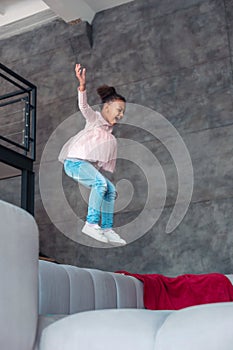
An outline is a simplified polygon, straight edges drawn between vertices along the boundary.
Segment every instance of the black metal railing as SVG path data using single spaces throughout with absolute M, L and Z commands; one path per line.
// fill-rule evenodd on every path
M 33 214 L 34 212 L 34 181 L 33 162 L 35 161 L 36 153 L 36 95 L 37 91 L 36 86 L 14 72 L 4 65 L 0 63 L 1 90 L 0 95 L 0 161 L 21 171 L 21 206 Z

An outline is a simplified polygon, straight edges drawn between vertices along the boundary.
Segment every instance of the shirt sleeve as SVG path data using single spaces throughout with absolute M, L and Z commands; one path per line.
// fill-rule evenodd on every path
M 87 121 L 92 122 L 96 120 L 96 112 L 88 105 L 87 100 L 87 95 L 86 90 L 84 91 L 83 92 L 78 89 L 78 105 L 81 112 L 84 117 Z

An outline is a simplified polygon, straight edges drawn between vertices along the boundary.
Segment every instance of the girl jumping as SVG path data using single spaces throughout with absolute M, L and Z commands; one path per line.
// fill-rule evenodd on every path
M 88 211 L 85 224 L 82 230 L 83 233 L 101 242 L 114 244 L 125 245 L 126 241 L 119 236 L 113 229 L 113 223 L 114 205 L 116 197 L 116 190 L 111 181 L 101 174 L 100 168 L 113 173 L 116 165 L 117 147 L 116 139 L 112 134 L 113 126 L 122 119 L 125 111 L 126 102 L 125 98 L 117 93 L 114 87 L 105 85 L 98 88 L 97 92 L 101 99 L 102 104 L 101 108 L 101 112 L 95 111 L 87 104 L 86 83 L 86 69 L 82 68 L 80 64 L 76 64 L 75 68 L 76 76 L 79 81 L 78 94 L 79 109 L 86 120 L 86 124 L 84 129 L 67 141 L 60 152 L 59 159 L 64 165 L 64 170 L 67 175 L 86 187 L 91 189 L 89 198 Z M 101 220 L 101 226 L 98 225 Z

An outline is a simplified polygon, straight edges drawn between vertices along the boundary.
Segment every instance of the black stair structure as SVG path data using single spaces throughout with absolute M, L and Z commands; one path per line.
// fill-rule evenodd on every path
M 35 183 L 34 179 L 33 162 L 35 161 L 36 149 L 36 104 L 37 90 L 36 86 L 11 70 L 4 65 L 0 63 L 0 161 L 2 166 L 0 166 L 0 177 L 4 179 L 4 167 L 10 166 L 9 169 L 12 169 L 8 175 L 5 175 L 5 178 L 16 176 L 17 172 L 21 177 L 21 207 L 25 209 L 34 216 L 34 189 Z

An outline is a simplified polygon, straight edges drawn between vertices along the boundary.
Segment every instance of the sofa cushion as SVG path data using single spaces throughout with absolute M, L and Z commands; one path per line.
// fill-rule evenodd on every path
M 39 341 L 41 337 L 43 330 L 51 324 L 65 317 L 67 317 L 67 315 L 61 315 L 58 314 L 54 315 L 39 315 L 38 319 L 37 334 L 35 345 L 33 350 L 38 350 L 39 348 Z
M 70 308 L 70 288 L 69 277 L 66 271 L 61 265 L 53 263 L 46 261 L 40 260 L 39 263 L 39 314 L 43 315 L 50 314 L 69 314 Z
M 127 276 L 119 274 L 114 273 L 110 273 L 113 278 L 115 282 L 117 295 L 117 308 L 144 308 L 143 299 L 143 286 L 141 282 L 134 278 Z M 138 288 L 138 282 L 141 286 L 141 288 Z M 141 291 L 141 295 L 139 294 Z
M 158 332 L 155 345 L 154 350 L 181 350 L 185 349 L 192 350 L 233 350 L 233 302 L 228 302 L 224 303 L 209 304 L 190 307 L 172 313 L 165 321 Z
M 60 350 L 75 350 L 79 349 L 86 350 L 101 350 L 105 349 L 118 350 L 146 350 L 153 350 L 155 338 L 157 332 L 163 323 L 170 314 L 170 311 L 158 311 L 131 309 L 117 309 L 115 310 L 102 310 L 85 312 L 72 315 L 56 322 L 49 326 L 43 331 L 40 344 L 40 350 L 49 350 L 53 349 Z
M 39 314 L 43 315 L 50 314 L 71 314 L 84 311 L 114 308 L 144 308 L 143 301 L 143 283 L 133 277 L 94 269 L 87 269 L 69 265 L 61 265 L 46 261 L 41 260 L 39 263 Z

